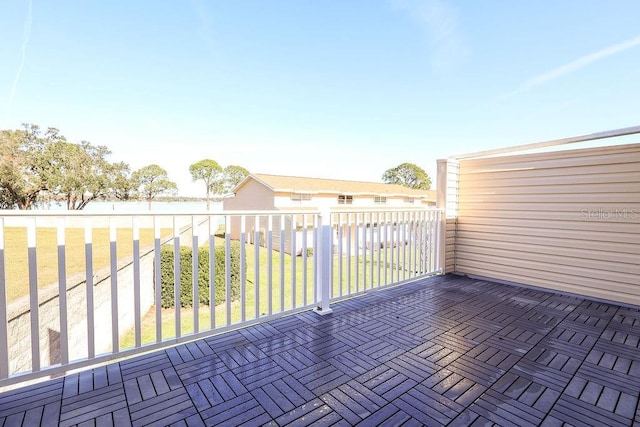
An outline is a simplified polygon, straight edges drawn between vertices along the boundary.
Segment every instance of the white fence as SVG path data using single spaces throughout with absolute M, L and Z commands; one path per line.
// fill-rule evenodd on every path
M 407 210 L 278 211 L 258 212 L 127 214 L 67 212 L 4 212 L 0 217 L 0 387 L 175 344 L 293 312 L 315 308 L 322 314 L 330 313 L 332 301 L 377 288 L 441 272 L 441 261 L 438 257 L 443 216 L 440 210 L 411 209 Z M 180 308 L 162 307 L 185 298 L 182 291 L 189 291 L 193 298 Z M 238 240 L 231 240 L 230 235 L 240 235 Z

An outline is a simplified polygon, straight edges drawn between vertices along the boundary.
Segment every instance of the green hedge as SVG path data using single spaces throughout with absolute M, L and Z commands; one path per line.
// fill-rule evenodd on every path
M 167 245 L 161 247 L 161 307 L 166 308 L 174 307 L 174 247 Z M 192 294 L 192 247 L 180 247 L 180 275 L 181 307 L 188 307 L 193 305 Z M 203 305 L 209 305 L 210 301 L 209 284 L 209 247 L 201 247 L 198 251 L 198 259 L 199 303 Z M 215 249 L 215 305 L 225 302 L 225 248 L 218 245 Z M 239 299 L 240 287 L 240 246 L 238 242 L 232 242 L 230 263 L 231 273 L 231 301 Z

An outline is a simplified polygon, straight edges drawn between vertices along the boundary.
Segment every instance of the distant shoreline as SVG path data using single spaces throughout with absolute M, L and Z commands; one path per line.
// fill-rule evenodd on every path
M 151 210 L 148 209 L 148 203 L 145 201 L 129 201 L 125 202 L 119 201 L 92 201 L 82 210 L 85 212 L 130 212 L 138 213 L 153 212 L 195 212 L 206 211 L 206 201 L 154 201 L 151 205 Z M 53 203 L 48 207 L 40 207 L 32 211 L 58 211 L 63 212 L 67 211 L 65 205 L 60 203 Z M 222 212 L 222 202 L 211 202 L 211 206 L 209 212 Z

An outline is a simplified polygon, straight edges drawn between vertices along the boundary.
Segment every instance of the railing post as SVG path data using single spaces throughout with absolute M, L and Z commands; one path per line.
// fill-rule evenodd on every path
M 439 223 L 438 254 L 438 264 L 436 268 L 442 273 L 455 272 L 455 241 L 458 237 L 454 234 L 454 241 L 451 247 L 447 247 L 447 237 L 448 223 L 455 224 L 457 220 L 458 198 L 459 163 L 456 159 L 438 159 L 437 164 L 437 207 L 443 211 Z M 447 251 L 453 252 L 453 259 L 447 261 Z M 454 233 L 457 231 L 454 226 Z M 446 268 L 449 263 L 449 269 Z
M 317 279 L 318 305 L 316 310 L 319 314 L 324 315 L 331 313 L 330 303 L 332 280 L 331 272 L 332 254 L 332 248 L 333 244 L 330 212 L 328 209 L 322 211 L 319 215 L 318 228 L 319 226 L 318 241 L 318 245 L 319 253 L 317 258 L 319 266 L 317 270 Z

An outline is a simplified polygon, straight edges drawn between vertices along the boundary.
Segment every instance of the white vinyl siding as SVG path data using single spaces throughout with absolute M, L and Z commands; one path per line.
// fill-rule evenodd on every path
M 234 210 L 272 210 L 275 208 L 274 203 L 274 192 L 270 189 L 259 183 L 254 180 L 248 180 L 235 195 L 236 196 L 223 199 L 223 211 Z M 231 239 L 239 239 L 240 233 L 240 217 L 235 216 L 231 218 Z M 246 228 L 250 227 L 249 219 L 247 219 Z
M 235 196 L 223 199 L 223 210 L 272 210 L 275 208 L 274 201 L 274 191 L 257 182 L 254 180 L 248 180 L 238 191 Z
M 449 256 L 454 255 L 455 272 L 544 287 L 633 304 L 640 304 L 640 144 L 627 145 L 509 156 L 460 160 L 457 213 L 455 221 L 447 220 L 447 243 L 453 227 L 455 252 L 447 245 L 447 267 L 450 263 Z

